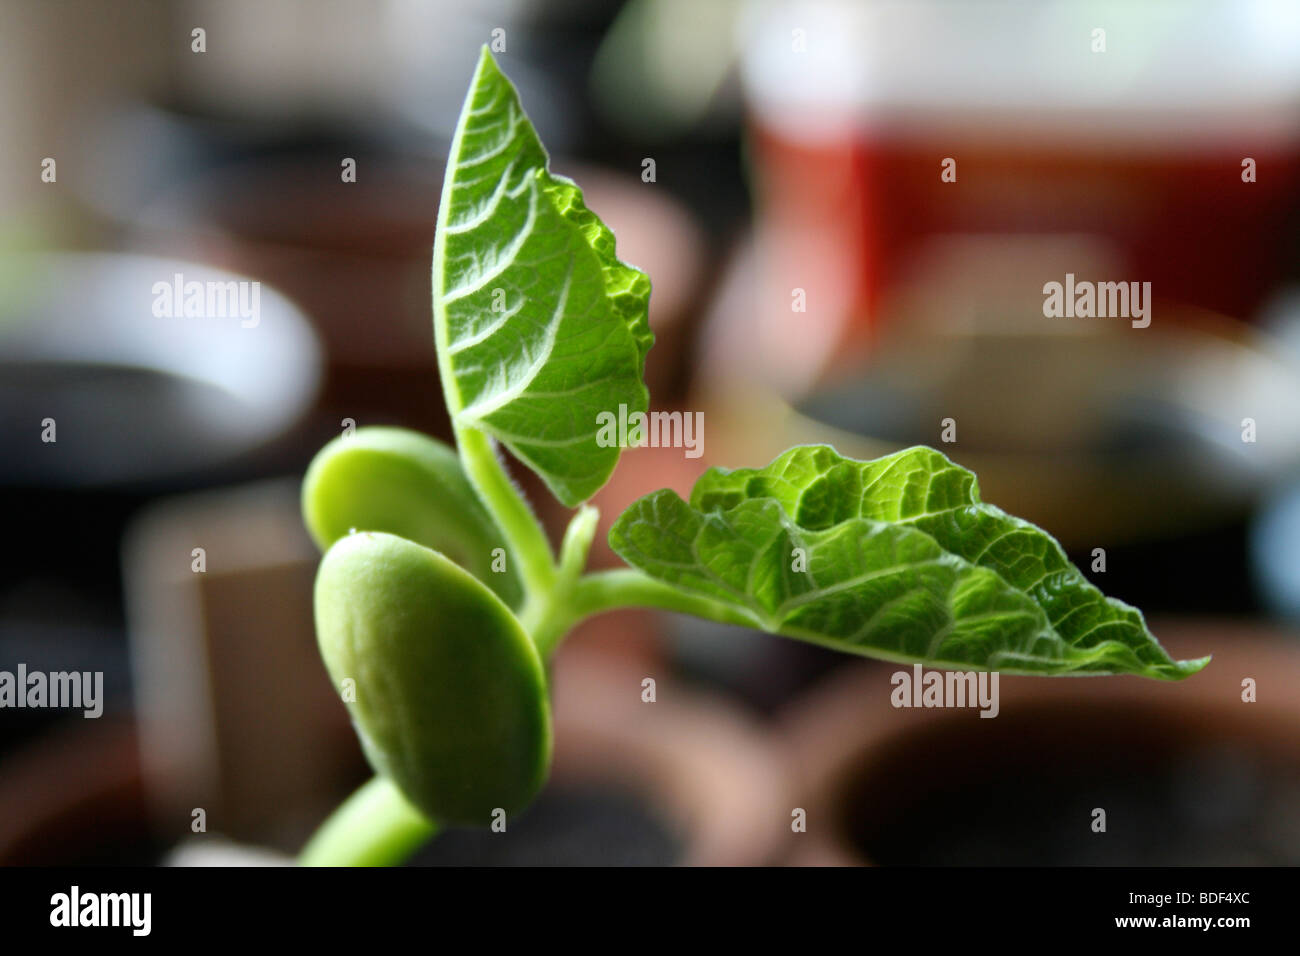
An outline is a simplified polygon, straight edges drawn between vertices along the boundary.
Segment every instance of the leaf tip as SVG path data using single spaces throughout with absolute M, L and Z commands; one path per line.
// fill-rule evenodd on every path
M 1175 678 L 1180 680 L 1199 672 L 1207 666 L 1212 659 L 1212 655 L 1207 655 L 1200 658 L 1178 661 L 1176 661 L 1174 665 L 1177 672 Z
M 487 43 L 481 45 L 472 86 L 477 86 L 485 77 L 489 77 L 505 79 L 505 75 L 501 70 Z
M 1197 673 L 1206 667 L 1212 659 L 1212 654 L 1200 658 L 1184 660 L 1170 660 L 1166 663 L 1152 665 L 1144 671 L 1138 672 L 1140 675 L 1166 681 L 1181 681 Z

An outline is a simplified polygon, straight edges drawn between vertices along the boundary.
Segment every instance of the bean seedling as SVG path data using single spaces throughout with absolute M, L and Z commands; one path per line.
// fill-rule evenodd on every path
M 376 777 L 340 807 L 302 852 L 304 864 L 398 864 L 443 824 L 486 826 L 526 806 L 545 782 L 552 748 L 545 662 L 571 628 L 592 615 L 622 607 L 651 607 L 736 624 L 860 655 L 933 667 L 1037 675 L 1134 674 L 1166 680 L 1184 679 L 1209 660 L 1172 660 L 1149 631 L 1140 612 L 1092 587 L 1049 534 L 982 501 L 975 476 L 930 447 L 914 447 L 870 462 L 850 460 L 826 445 L 794 447 L 761 469 L 708 469 L 685 500 L 663 489 L 634 502 L 612 525 L 608 542 L 630 567 L 596 572 L 585 570 L 598 514 L 584 503 L 608 481 L 621 450 L 600 438 L 602 413 L 648 410 L 643 364 L 653 341 L 647 318 L 650 280 L 615 256 L 614 235 L 586 206 L 576 184 L 550 172 L 545 152 L 512 87 L 484 48 L 452 141 L 433 249 L 433 314 L 439 369 L 457 448 L 399 428 L 363 428 L 324 447 L 310 467 L 302 489 L 305 522 L 324 553 L 314 593 L 317 634 L 326 667 L 345 700 Z M 499 458 L 499 445 L 537 474 L 560 502 L 576 510 L 557 554 Z

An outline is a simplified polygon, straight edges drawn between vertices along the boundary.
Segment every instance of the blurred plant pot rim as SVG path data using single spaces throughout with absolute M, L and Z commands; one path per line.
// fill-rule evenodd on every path
M 663 672 L 647 674 L 642 663 L 618 660 L 593 649 L 575 646 L 558 653 L 554 663 L 554 719 L 556 746 L 553 778 L 569 787 L 614 786 L 639 795 L 648 807 L 659 810 L 683 840 L 683 865 L 724 866 L 761 865 L 775 860 L 789 820 L 779 762 L 764 733 L 737 709 L 720 698 L 680 685 Z M 645 701 L 645 678 L 658 677 L 655 701 Z
M 8 259 L 0 286 L 0 445 L 5 448 L 0 482 L 68 486 L 126 485 L 214 468 L 279 436 L 303 415 L 315 396 L 321 376 L 321 349 L 305 317 L 283 296 L 253 279 L 193 262 L 108 253 L 57 253 Z
M 1266 628 L 1232 622 L 1156 622 L 1155 629 L 1175 657 L 1215 655 L 1205 670 L 1182 682 L 1162 682 L 1133 677 L 1093 677 L 1070 679 L 1007 677 L 1000 680 L 1000 713 L 993 719 L 981 719 L 974 709 L 893 707 L 891 675 L 901 666 L 873 662 L 841 671 L 788 708 L 779 720 L 779 738 L 796 793 L 810 817 L 826 821 L 794 841 L 795 863 L 849 865 L 871 862 L 851 837 L 854 796 L 876 789 L 889 794 L 894 812 L 908 804 L 910 794 L 924 794 L 937 769 L 927 764 L 945 746 L 973 767 L 984 765 L 979 742 L 987 724 L 991 746 L 1006 745 L 1007 728 L 1030 719 L 1035 729 L 1059 729 L 1060 748 L 1100 748 L 1106 741 L 1086 743 L 1091 716 L 1132 727 L 1134 735 L 1133 753 L 1113 754 L 1115 762 L 1150 767 L 1155 757 L 1192 753 L 1198 745 L 1238 745 L 1245 739 L 1273 764 L 1292 766 L 1300 775 L 1300 747 L 1291 731 L 1300 719 L 1300 699 L 1287 691 L 1300 683 L 1300 650 L 1292 637 Z M 1030 775 L 1045 755 L 1027 744 L 1011 756 Z M 1242 680 L 1250 676 L 1258 682 L 1258 703 L 1244 703 Z M 899 776 L 900 753 L 916 761 L 917 774 Z

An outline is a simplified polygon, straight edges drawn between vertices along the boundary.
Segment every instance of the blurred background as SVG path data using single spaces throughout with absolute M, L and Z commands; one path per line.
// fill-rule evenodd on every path
M 283 862 L 368 771 L 314 648 L 310 599 L 316 556 L 298 518 L 297 483 L 316 449 L 348 427 L 393 423 L 448 438 L 431 337 L 429 261 L 447 145 L 480 45 L 491 42 L 561 172 L 576 179 L 618 238 L 619 255 L 653 277 L 652 407 L 704 412 L 704 458 L 669 449 L 630 450 L 598 499 L 605 527 L 633 498 L 666 485 L 684 494 L 706 466 L 759 466 L 793 443 L 825 440 L 857 458 L 930 443 L 979 474 L 985 499 L 1045 526 L 1105 592 L 1140 606 L 1175 657 L 1216 655 L 1207 670 L 1178 686 L 1136 679 L 1003 679 L 1000 717 L 889 707 L 892 667 L 688 618 L 629 611 L 588 622 L 555 660 L 557 756 L 551 787 L 505 839 L 453 830 L 422 852 L 416 863 L 1300 864 L 1300 6 L 1289 0 L 1150 2 L 760 2 L 756 0 L 115 0 L 0 0 L 0 476 L 10 545 L 0 556 L 0 670 L 103 672 L 104 716 L 46 709 L 0 709 L 0 864 Z M 1151 282 L 1150 327 L 1119 318 L 1045 318 L 1043 284 L 1081 280 Z M 152 286 L 174 277 L 261 282 L 260 319 L 158 317 Z M 555 534 L 568 518 L 534 479 L 515 470 Z M 657 703 L 641 703 L 642 678 L 657 680 Z M 1107 833 L 1092 832 L 1093 808 L 1107 810 Z

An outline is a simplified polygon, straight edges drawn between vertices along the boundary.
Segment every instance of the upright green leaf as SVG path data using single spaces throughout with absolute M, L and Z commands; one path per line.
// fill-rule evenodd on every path
M 704 595 L 751 616 L 756 627 L 872 656 L 950 666 L 1035 674 L 1133 674 L 1179 680 L 1200 669 L 1207 660 L 1174 662 L 1149 632 L 1139 610 L 1100 594 L 1067 559 L 1057 542 L 1035 526 L 980 501 L 975 476 L 932 449 L 919 447 L 867 463 L 844 458 L 827 446 L 805 446 L 789 450 L 763 469 L 710 470 L 696 483 L 689 505 L 670 491 L 659 491 L 633 504 L 610 531 L 611 546 L 629 563 L 684 590 Z
M 621 449 L 597 444 L 597 416 L 604 411 L 646 411 L 649 397 L 643 382 L 645 356 L 653 341 L 647 318 L 650 284 L 646 275 L 616 259 L 613 233 L 585 206 L 578 186 L 547 171 L 547 156 L 512 87 L 484 47 L 452 144 L 439 214 L 433 269 L 435 334 L 449 410 L 458 426 L 477 428 L 499 440 L 541 476 L 560 501 L 573 507 L 602 487 L 617 463 Z

